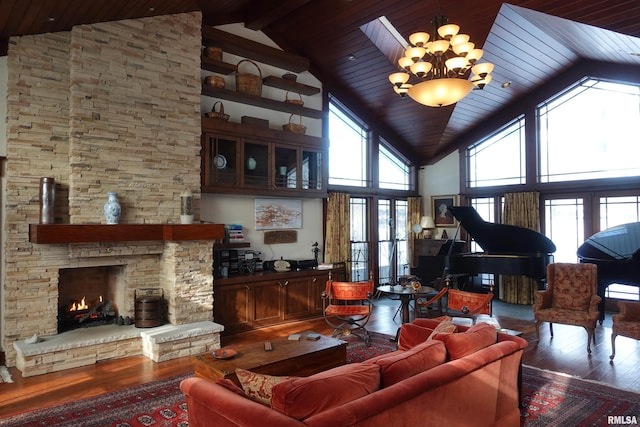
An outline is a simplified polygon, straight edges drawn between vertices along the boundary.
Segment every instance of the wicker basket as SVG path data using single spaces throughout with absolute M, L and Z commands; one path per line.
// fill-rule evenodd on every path
M 261 71 L 257 64 L 250 60 L 242 59 L 236 66 L 236 90 L 239 92 L 248 94 L 256 96 L 260 96 L 262 89 L 262 76 Z M 259 75 L 244 73 L 239 72 L 239 66 L 244 62 L 248 62 L 252 64 L 257 68 Z
M 204 56 L 207 57 L 211 58 L 217 61 L 222 61 L 222 49 L 218 47 L 206 47 L 204 50 Z
M 228 120 L 230 116 L 224 112 L 224 107 L 222 101 L 218 101 L 214 103 L 214 104 L 211 112 L 207 112 L 206 115 L 207 117 L 221 120 L 226 121 Z M 219 103 L 219 111 L 216 111 L 216 107 Z
M 306 132 L 306 126 L 302 125 L 302 116 L 298 115 L 299 119 L 299 123 L 298 124 L 294 123 L 292 123 L 292 119 L 294 115 L 295 114 L 292 114 L 289 119 L 289 123 L 283 125 L 283 130 L 295 133 L 301 134 L 305 134 Z
M 207 86 L 208 85 L 218 88 L 224 88 L 225 86 L 225 81 L 223 77 L 219 76 L 206 76 L 204 82 Z
M 285 102 L 295 105 L 299 106 L 303 106 L 304 104 L 301 94 L 299 92 L 298 95 L 299 99 L 292 99 L 288 96 L 290 92 L 288 91 L 287 90 L 285 97 Z

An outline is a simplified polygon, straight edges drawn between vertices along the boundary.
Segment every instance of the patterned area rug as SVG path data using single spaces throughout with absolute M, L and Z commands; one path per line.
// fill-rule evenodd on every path
M 605 385 L 531 367 L 523 366 L 523 427 L 552 426 L 556 427 L 603 426 L 617 424 L 640 424 L 640 394 L 615 388 Z M 40 409 L 0 419 L 0 427 L 67 426 L 87 426 L 137 427 L 146 426 L 171 427 L 188 427 L 185 399 L 179 389 L 179 382 L 190 375 L 185 375 L 154 382 L 112 393 L 50 408 Z M 367 347 L 362 340 L 354 336 L 341 338 L 348 341 L 347 361 L 351 363 L 360 361 L 395 350 L 395 343 L 389 341 L 390 335 L 372 334 L 371 346 Z
M 524 426 L 529 427 L 547 426 L 562 427 L 575 427 L 640 424 L 640 394 L 615 388 L 599 382 L 585 380 L 570 376 L 526 366 L 523 369 L 523 380 Z

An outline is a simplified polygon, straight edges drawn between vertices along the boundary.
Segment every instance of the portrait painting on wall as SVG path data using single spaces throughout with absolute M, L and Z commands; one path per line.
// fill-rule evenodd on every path
M 452 214 L 447 209 L 447 207 L 457 205 L 457 195 L 446 195 L 442 196 L 431 196 L 433 217 L 436 227 L 452 227 L 456 226 L 456 221 Z

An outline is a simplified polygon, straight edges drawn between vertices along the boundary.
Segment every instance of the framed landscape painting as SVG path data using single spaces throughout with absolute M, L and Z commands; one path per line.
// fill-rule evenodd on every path
M 262 230 L 285 229 L 297 229 L 302 228 L 302 200 L 298 199 L 255 199 L 255 230 Z
M 457 195 L 445 195 L 441 196 L 431 196 L 432 212 L 436 227 L 456 227 L 456 221 L 452 214 L 447 209 L 448 206 L 456 206 L 458 202 Z

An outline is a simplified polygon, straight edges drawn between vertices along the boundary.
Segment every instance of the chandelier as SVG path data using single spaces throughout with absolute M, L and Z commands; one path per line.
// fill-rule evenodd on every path
M 410 35 L 409 39 L 411 46 L 407 48 L 398 63 L 402 71 L 394 73 L 389 76 L 389 81 L 393 84 L 395 92 L 404 98 L 407 94 L 415 101 L 426 106 L 439 107 L 450 105 L 459 101 L 469 94 L 472 89 L 482 89 L 492 80 L 491 73 L 494 65 L 490 63 L 476 63 L 483 56 L 483 50 L 476 48 L 469 35 L 459 33 L 460 26 L 448 23 L 448 18 L 443 15 L 437 15 L 431 22 L 433 26 L 433 34 L 430 41 L 430 34 L 423 32 L 417 32 Z M 413 75 L 417 82 L 409 83 Z M 468 79 L 470 69 L 472 77 Z

